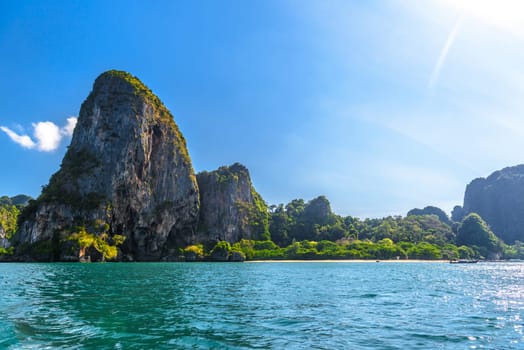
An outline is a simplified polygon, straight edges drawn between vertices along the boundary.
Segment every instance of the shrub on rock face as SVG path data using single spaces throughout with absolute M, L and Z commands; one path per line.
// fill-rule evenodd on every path
M 88 233 L 84 227 L 80 227 L 78 231 L 70 235 L 67 240 L 76 244 L 78 252 L 78 258 L 82 261 L 86 260 L 93 261 L 100 261 L 113 260 L 117 258 L 118 252 L 117 247 L 121 245 L 125 241 L 125 237 L 121 235 L 114 235 L 110 237 L 106 232 L 99 234 Z
M 228 261 L 229 259 L 230 254 L 231 250 L 231 246 L 229 242 L 223 241 L 219 241 L 213 248 L 210 252 L 209 256 L 210 260 L 215 261 Z
M 9 238 L 16 232 L 17 228 L 17 220 L 20 210 L 15 205 L 9 204 L 0 204 L 0 238 Z
M 183 250 L 185 261 L 191 262 L 196 261 L 200 261 L 204 259 L 204 249 L 202 244 L 197 244 L 199 245 L 192 245 L 188 246 Z

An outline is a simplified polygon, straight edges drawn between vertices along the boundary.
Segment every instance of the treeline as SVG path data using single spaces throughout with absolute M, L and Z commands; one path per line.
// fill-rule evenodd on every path
M 184 260 L 218 260 L 222 261 L 233 260 L 239 260 L 238 255 L 247 260 L 313 260 L 362 259 L 366 260 L 387 259 L 421 259 L 428 260 L 451 259 L 473 259 L 477 254 L 474 249 L 464 246 L 458 247 L 453 244 L 445 244 L 441 246 L 425 242 L 414 243 L 408 242 L 394 243 L 389 237 L 376 242 L 365 240 L 344 240 L 336 242 L 327 240 L 319 241 L 295 241 L 285 247 L 280 247 L 272 241 L 264 241 L 242 240 L 232 245 L 226 242 L 219 242 L 210 250 L 206 250 L 203 245 L 190 246 L 183 250 Z M 215 252 L 220 248 L 221 254 L 217 257 Z M 232 259 L 233 255 L 238 258 Z
M 479 215 L 471 213 L 458 222 L 452 221 L 441 208 L 431 207 L 410 210 L 406 216 L 389 216 L 384 218 L 364 219 L 348 216 L 341 216 L 332 212 L 330 204 L 326 197 L 320 196 L 308 202 L 298 198 L 286 204 L 273 205 L 268 208 L 270 239 L 265 241 L 243 240 L 236 242 L 221 242 L 188 246 L 179 250 L 179 258 L 190 261 L 211 260 L 225 261 L 230 260 L 301 259 L 479 259 L 524 259 L 524 244 L 517 241 L 512 245 L 508 245 L 501 241 Z M 17 218 L 22 207 L 31 199 L 26 196 L 0 197 L 0 238 L 7 240 L 17 231 Z M 0 253 L 10 253 L 5 248 L 0 245 Z
M 517 241 L 514 245 L 507 245 L 498 238 L 479 215 L 472 213 L 463 218 L 461 222 L 453 222 L 442 209 L 431 206 L 409 211 L 405 217 L 395 216 L 362 220 L 351 216 L 342 217 L 332 212 L 328 198 L 321 196 L 307 202 L 301 199 L 296 199 L 285 205 L 283 204 L 270 206 L 270 227 L 271 239 L 279 248 L 273 248 L 271 254 L 266 251 L 253 254 L 254 258 L 268 258 L 260 255 L 271 255 L 288 258 L 339 258 L 388 259 L 393 257 L 406 258 L 435 259 L 469 258 L 492 259 L 524 259 L 523 243 Z
M 242 240 L 233 244 L 223 241 L 207 246 L 203 244 L 193 245 L 180 250 L 181 259 L 192 261 L 208 260 L 212 261 L 269 260 L 299 259 L 304 260 L 339 259 L 420 259 L 429 260 L 452 259 L 524 259 L 524 244 L 517 242 L 512 246 L 504 244 L 492 231 L 480 216 L 473 213 L 468 215 L 459 222 L 454 222 L 439 208 L 430 206 L 409 211 L 405 217 L 393 216 L 377 219 L 361 219 L 349 216 L 344 217 L 334 214 L 326 197 L 321 196 L 307 202 L 301 199 L 296 199 L 287 204 L 269 206 L 270 216 L 269 229 L 272 239 L 267 241 Z
M 306 203 L 303 199 L 296 199 L 285 205 L 270 206 L 270 231 L 272 241 L 281 246 L 287 246 L 293 241 L 311 240 L 316 241 L 324 240 L 335 241 L 342 239 L 365 240 L 376 242 L 386 238 L 391 239 L 394 243 L 402 241 L 416 243 L 425 241 L 434 244 L 454 243 L 455 235 L 453 226 L 443 211 L 434 207 L 411 210 L 406 217 L 394 216 L 378 219 L 361 219 L 352 216 L 343 217 L 333 213 L 327 197 L 321 196 Z

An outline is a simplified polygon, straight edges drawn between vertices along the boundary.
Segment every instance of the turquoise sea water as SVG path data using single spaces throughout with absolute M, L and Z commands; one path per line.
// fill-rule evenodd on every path
M 443 263 L 351 263 L 306 262 L 299 263 L 137 263 L 75 264 L 0 264 L 0 349 L 309 349 L 524 349 L 524 263 L 487 263 L 454 265 Z

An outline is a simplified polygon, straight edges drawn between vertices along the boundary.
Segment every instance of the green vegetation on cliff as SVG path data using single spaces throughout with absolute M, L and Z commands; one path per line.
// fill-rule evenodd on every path
M 95 172 L 99 164 L 99 160 L 89 151 L 84 149 L 78 151 L 74 151 L 69 147 L 62 161 L 60 170 L 51 176 L 49 183 L 43 186 L 40 196 L 35 200 L 28 200 L 26 206 L 22 208 L 18 220 L 18 225 L 28 220 L 33 220 L 39 206 L 46 203 L 57 203 L 70 206 L 74 209 L 80 211 L 91 210 L 97 208 L 107 200 L 104 195 L 94 192 L 83 194 L 78 184 L 75 180 L 81 175 L 89 175 Z
M 98 77 L 96 81 L 98 81 L 110 78 L 117 78 L 126 81 L 134 90 L 135 94 L 152 103 L 155 108 L 160 112 L 162 112 L 163 117 L 171 116 L 170 113 L 161 101 L 140 79 L 126 71 L 114 70 L 110 70 L 103 73 Z M 169 124 L 173 123 L 170 120 Z
M 85 149 L 74 151 L 70 148 L 66 153 L 63 160 L 59 171 L 52 175 L 48 185 L 43 186 L 41 195 L 36 200 L 41 203 L 59 203 L 71 206 L 76 209 L 83 210 L 95 209 L 104 201 L 105 197 L 95 192 L 89 193 L 84 195 L 75 180 L 82 175 L 88 175 L 93 173 L 99 165 L 99 160 L 89 151 Z
M 0 205 L 0 231 L 3 231 L 8 239 L 17 231 L 17 219 L 20 212 L 18 206 L 6 204 L 8 205 Z
M 188 246 L 182 250 L 182 255 L 185 257 L 186 261 L 199 261 L 204 259 L 204 249 L 203 244 L 195 244 L 197 245 L 192 245 Z
M 253 203 L 241 202 L 237 202 L 237 203 L 245 213 L 250 227 L 253 233 L 253 237 L 260 240 L 265 240 L 270 239 L 269 224 L 269 218 L 268 209 L 267 205 L 260 195 L 251 186 L 251 192 L 253 200 Z
M 31 201 L 31 197 L 24 195 L 18 195 L 13 197 L 4 196 L 0 197 L 0 234 L 5 234 L 6 238 L 11 238 L 16 232 L 18 228 L 18 220 L 20 213 L 24 208 Z
M 88 250 L 92 248 L 102 255 L 102 261 L 116 259 L 118 252 L 117 247 L 124 243 L 125 237 L 121 235 L 117 235 L 109 236 L 107 232 L 103 232 L 99 234 L 88 233 L 84 227 L 79 227 L 78 230 L 70 235 L 67 240 L 75 243 L 76 247 L 72 247 L 75 251 L 78 250 L 78 255 L 81 259 L 87 256 L 90 256 Z
M 25 260 L 36 261 L 100 261 L 115 260 L 118 255 L 118 248 L 125 241 L 126 237 L 118 234 L 109 234 L 110 228 L 109 224 L 100 220 L 96 220 L 85 226 L 80 226 L 66 229 L 54 232 L 52 239 L 48 240 L 42 240 L 31 243 L 21 243 L 16 248 L 16 254 Z

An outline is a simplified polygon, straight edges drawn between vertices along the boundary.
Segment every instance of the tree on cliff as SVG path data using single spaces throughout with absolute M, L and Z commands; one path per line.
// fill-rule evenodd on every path
M 15 205 L 11 205 L 7 204 L 8 205 L 0 205 L 0 231 L 4 231 L 8 238 L 17 230 L 17 218 L 19 214 L 19 209 Z

